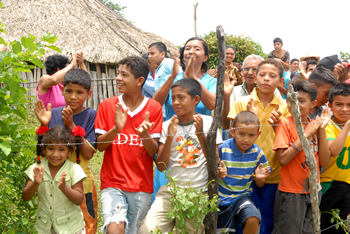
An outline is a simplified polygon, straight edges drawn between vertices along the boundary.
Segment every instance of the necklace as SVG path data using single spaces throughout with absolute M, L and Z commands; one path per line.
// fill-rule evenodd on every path
M 179 121 L 179 124 L 182 128 L 186 134 L 185 134 L 184 138 L 187 139 L 188 139 L 188 138 L 190 135 L 194 120 L 191 121 L 187 123 L 183 123 Z M 189 126 L 187 125 L 191 125 L 191 126 L 189 130 L 188 132 L 184 126 Z

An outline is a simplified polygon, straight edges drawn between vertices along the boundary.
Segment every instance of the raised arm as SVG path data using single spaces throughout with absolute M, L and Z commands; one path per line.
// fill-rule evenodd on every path
M 58 188 L 64 193 L 66 197 L 76 205 L 81 205 L 83 201 L 84 197 L 83 187 L 83 183 L 82 180 L 79 181 L 71 187 L 70 187 L 66 184 L 65 177 L 67 175 L 66 171 L 63 171 L 59 181 Z
M 236 81 L 235 79 L 231 80 L 227 74 L 226 72 L 225 74 L 224 91 L 223 108 L 221 114 L 221 124 L 224 129 L 228 129 L 230 121 L 227 116 L 228 116 L 230 109 L 230 108 L 233 103 L 230 103 L 230 97 L 232 92 L 233 92 Z
M 22 198 L 24 201 L 28 201 L 32 199 L 37 191 L 39 186 L 41 183 L 43 179 L 44 173 L 44 167 L 42 164 L 41 167 L 35 167 L 33 168 L 34 176 L 34 180 L 33 182 L 30 178 L 27 182 L 23 190 L 22 194 Z

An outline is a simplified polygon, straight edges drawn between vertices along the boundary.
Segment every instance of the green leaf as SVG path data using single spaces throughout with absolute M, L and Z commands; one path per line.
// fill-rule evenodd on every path
M 44 66 L 41 60 L 37 58 L 33 58 L 35 59 L 31 60 L 32 63 L 43 69 L 44 69 Z
M 13 71 L 24 72 L 31 72 L 31 70 L 23 67 L 13 67 Z
M 5 40 L 1 37 L 0 38 L 0 43 L 6 45 L 6 44 Z
M 17 109 L 14 109 L 13 112 L 17 114 L 19 116 L 24 120 L 26 119 L 25 114 L 26 113 L 22 111 Z
M 27 48 L 34 42 L 35 38 L 34 39 L 31 37 L 24 37 L 24 35 L 21 39 L 22 45 L 25 47 L 23 48 Z
M 28 48 L 28 50 L 32 53 L 37 49 L 37 45 L 35 43 L 31 43 Z
M 4 5 L 2 4 L 4 3 L 0 2 L 0 8 Z
M 16 54 L 20 53 L 21 51 L 22 53 L 22 47 L 20 43 L 21 42 L 19 42 L 15 40 L 16 41 L 11 42 L 10 44 L 12 47 L 13 52 Z
M 3 151 L 6 156 L 8 156 L 11 152 L 11 145 L 7 142 L 1 142 L 0 145 L 0 149 Z
M 48 42 L 49 44 L 53 44 L 57 39 L 57 38 L 54 34 L 48 33 L 48 34 L 41 36 L 41 39 L 44 41 Z
M 26 225 L 30 222 L 29 221 L 27 218 L 23 218 L 22 220 L 22 224 L 25 225 Z
M 44 46 L 51 49 L 60 53 L 62 53 L 61 49 L 55 46 L 51 46 L 45 45 Z

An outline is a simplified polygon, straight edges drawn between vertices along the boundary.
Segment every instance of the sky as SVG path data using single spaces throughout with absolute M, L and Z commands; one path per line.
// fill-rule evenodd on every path
M 273 38 L 280 37 L 283 41 L 283 49 L 290 53 L 291 59 L 303 57 L 308 53 L 313 53 L 321 57 L 337 54 L 341 51 L 350 53 L 350 0 L 293 0 L 289 1 L 263 0 L 243 0 L 239 1 L 229 0 L 178 0 L 174 1 L 164 0 L 114 0 L 127 8 L 124 10 L 126 19 L 133 22 L 135 26 L 143 30 L 160 36 L 176 45 L 182 45 L 190 38 L 194 36 L 194 4 L 198 2 L 197 15 L 197 29 L 198 35 L 203 35 L 216 30 L 217 25 L 222 25 L 224 30 L 227 34 L 248 36 L 261 44 L 266 55 L 273 50 Z

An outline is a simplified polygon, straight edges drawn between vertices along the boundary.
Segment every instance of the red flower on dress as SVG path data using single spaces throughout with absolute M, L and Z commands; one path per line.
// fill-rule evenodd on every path
M 47 131 L 49 130 L 47 126 L 43 126 L 39 127 L 36 131 L 36 135 L 42 134 L 44 136 Z
M 80 126 L 75 126 L 77 127 L 73 128 L 72 133 L 75 137 L 79 136 L 81 137 L 85 137 L 86 133 L 84 129 Z

